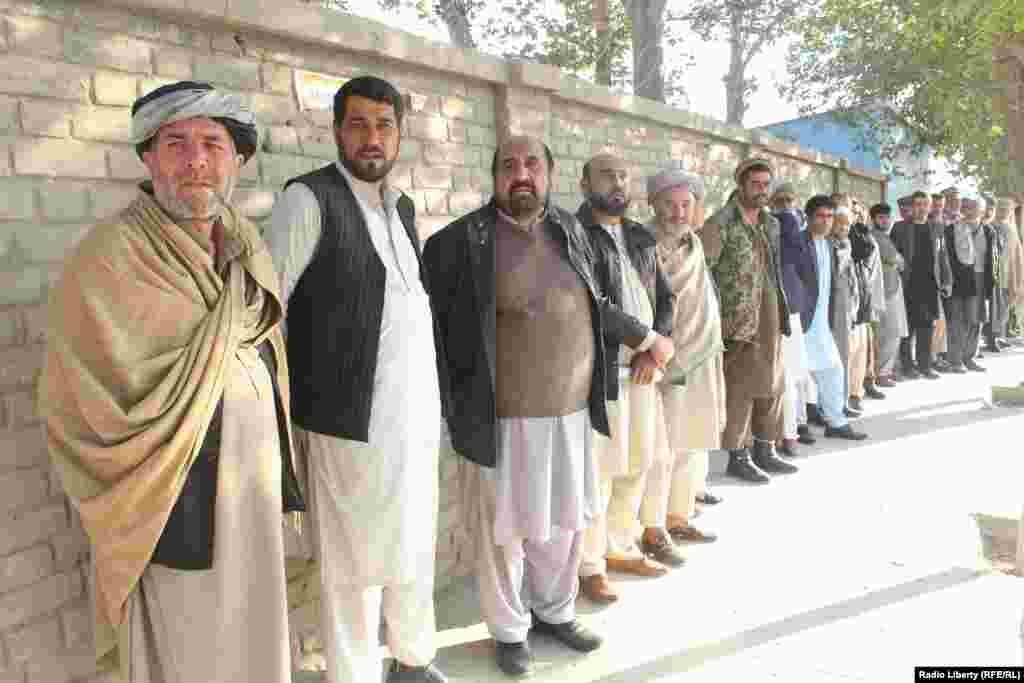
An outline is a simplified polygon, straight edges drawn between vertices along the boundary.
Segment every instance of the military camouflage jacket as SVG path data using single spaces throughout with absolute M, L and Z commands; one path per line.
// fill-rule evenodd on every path
M 722 327 L 723 338 L 729 348 L 737 342 L 756 343 L 759 326 L 759 315 L 765 286 L 776 290 L 779 303 L 782 333 L 788 336 L 791 332 L 788 304 L 781 284 L 783 280 L 781 268 L 781 230 L 779 222 L 766 210 L 762 209 L 757 226 L 746 225 L 734 198 L 706 221 L 700 234 L 708 265 L 720 292 Z M 755 247 L 759 242 L 767 248 L 762 250 Z

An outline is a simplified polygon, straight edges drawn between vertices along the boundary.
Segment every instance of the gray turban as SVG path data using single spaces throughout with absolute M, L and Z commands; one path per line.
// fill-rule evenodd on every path
M 648 196 L 651 198 L 663 191 L 679 187 L 685 187 L 697 198 L 703 197 L 704 191 L 703 182 L 697 177 L 676 169 L 666 169 L 648 177 L 646 184 Z
M 140 156 L 145 151 L 148 142 L 162 126 L 182 120 L 198 117 L 205 117 L 217 121 L 226 127 L 234 142 L 236 149 L 247 161 L 255 152 L 258 146 L 258 130 L 255 124 L 255 115 L 240 96 L 219 91 L 204 82 L 182 81 L 158 88 L 138 99 L 132 107 L 132 139 Z

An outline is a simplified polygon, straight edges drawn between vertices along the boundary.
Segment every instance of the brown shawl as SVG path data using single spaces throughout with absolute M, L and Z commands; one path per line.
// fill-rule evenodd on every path
M 201 444 L 223 389 L 226 364 L 238 346 L 270 339 L 278 365 L 277 377 L 285 407 L 288 403 L 287 369 L 280 323 L 282 312 L 275 269 L 255 226 L 229 208 L 222 217 L 224 239 L 240 247 L 241 256 L 228 262 L 223 280 L 211 256 L 192 235 L 171 220 L 145 191 L 114 218 L 95 227 L 76 249 L 50 297 L 48 342 L 38 398 L 50 453 L 91 542 L 97 659 L 116 663 L 117 632 L 123 621 L 127 600 L 146 567 Z M 246 314 L 246 279 L 266 290 L 267 305 L 256 329 Z
M 664 274 L 675 297 L 672 338 L 674 343 L 675 355 L 666 368 L 666 383 L 684 385 L 689 377 L 724 348 L 721 330 L 721 318 L 719 305 L 710 273 L 707 267 L 701 241 L 696 234 L 690 233 L 689 237 L 672 245 L 666 244 L 660 236 L 656 251 L 660 268 Z M 647 228 L 655 235 L 655 225 L 651 224 Z

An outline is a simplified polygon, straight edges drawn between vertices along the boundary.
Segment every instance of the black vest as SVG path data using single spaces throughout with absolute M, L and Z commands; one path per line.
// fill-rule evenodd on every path
M 362 211 L 350 187 L 336 165 L 332 164 L 289 181 L 286 186 L 297 182 L 309 187 L 319 203 L 322 218 L 321 235 L 312 260 L 300 278 L 289 300 L 287 319 L 287 348 L 290 373 L 292 418 L 304 430 L 367 443 L 387 272 L 372 243 Z M 397 203 L 398 214 L 416 253 L 422 277 L 421 250 L 414 223 L 414 205 L 404 194 Z

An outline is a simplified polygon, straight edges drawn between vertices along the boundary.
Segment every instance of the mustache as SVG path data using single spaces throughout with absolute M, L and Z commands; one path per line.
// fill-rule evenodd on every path
M 357 156 L 364 156 L 372 154 L 381 156 L 381 157 L 385 156 L 385 152 L 382 146 L 375 146 L 369 145 L 361 148 L 357 151 Z
M 514 192 L 520 189 L 526 189 L 536 195 L 536 188 L 533 183 L 524 181 L 513 184 L 509 189 L 510 193 Z

